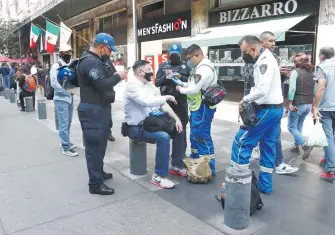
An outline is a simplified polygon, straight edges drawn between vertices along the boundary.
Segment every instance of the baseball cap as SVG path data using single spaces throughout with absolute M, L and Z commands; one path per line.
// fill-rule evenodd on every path
M 180 55 L 182 51 L 182 48 L 180 44 L 172 44 L 169 49 L 169 54 L 178 54 Z
M 60 44 L 59 51 L 60 52 L 72 51 L 72 47 L 70 45 L 66 44 L 62 44 L 61 46 Z
M 115 46 L 115 42 L 113 37 L 110 35 L 106 33 L 100 33 L 96 35 L 95 43 L 96 41 L 96 43 L 100 43 L 105 45 L 109 47 L 112 51 L 117 52 L 117 50 Z

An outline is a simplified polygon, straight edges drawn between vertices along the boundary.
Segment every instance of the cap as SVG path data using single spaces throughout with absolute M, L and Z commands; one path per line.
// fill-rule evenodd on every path
M 182 48 L 180 44 L 173 44 L 170 46 L 169 53 L 170 54 L 178 54 L 180 55 L 182 51 Z
M 96 35 L 95 43 L 96 41 L 96 43 L 100 43 L 105 45 L 109 47 L 112 51 L 117 52 L 117 50 L 115 46 L 115 42 L 113 37 L 110 35 L 106 33 L 100 33 Z
M 61 46 L 60 44 L 59 51 L 60 52 L 72 51 L 72 47 L 70 45 L 66 44 L 62 44 Z

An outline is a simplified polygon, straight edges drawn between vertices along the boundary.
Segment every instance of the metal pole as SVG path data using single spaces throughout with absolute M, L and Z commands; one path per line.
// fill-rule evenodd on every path
M 135 55 L 135 61 L 139 60 L 138 59 L 138 55 L 137 40 L 137 23 L 136 4 L 136 0 L 132 0 L 133 17 L 133 35 L 134 39 Z
M 19 25 L 18 33 L 19 35 L 19 48 L 20 64 L 20 70 L 22 74 L 22 56 L 21 41 L 21 35 L 20 28 L 21 26 Z M 17 80 L 17 91 L 16 89 L 17 96 L 16 98 L 18 99 L 16 101 L 18 105 L 19 101 L 19 97 L 20 93 L 19 83 Z

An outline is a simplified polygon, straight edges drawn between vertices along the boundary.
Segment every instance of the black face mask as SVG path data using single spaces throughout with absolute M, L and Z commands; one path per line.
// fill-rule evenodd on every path
M 254 64 L 255 62 L 252 56 L 248 54 L 244 53 L 243 54 L 243 59 L 245 63 L 250 64 Z
M 147 81 L 151 81 L 152 75 L 153 77 L 153 72 L 146 73 L 144 72 L 145 73 L 144 77 Z
M 69 63 L 71 59 L 72 55 L 66 54 L 61 54 L 60 56 L 62 60 L 66 63 Z
M 169 56 L 169 63 L 172 65 L 180 65 L 181 59 L 179 55 L 177 54 L 173 54 Z

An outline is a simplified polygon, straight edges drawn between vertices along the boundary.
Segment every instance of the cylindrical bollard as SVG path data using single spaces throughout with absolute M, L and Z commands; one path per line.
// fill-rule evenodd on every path
M 4 91 L 5 100 L 6 99 L 10 99 L 10 89 L 6 88 Z
M 142 142 L 134 141 L 136 140 L 129 139 L 129 144 L 130 164 L 130 173 L 134 175 L 143 175 L 147 174 L 147 152 L 146 143 Z
M 15 103 L 16 101 L 16 96 L 15 91 L 16 90 L 12 89 L 10 91 L 10 103 Z
M 54 110 L 55 122 L 55 126 L 56 130 L 60 130 L 59 129 L 58 117 L 56 107 L 55 105 Z
M 240 169 L 229 167 L 226 172 L 225 183 L 225 200 L 224 219 L 224 223 L 229 227 L 237 230 L 241 230 L 247 228 L 249 224 L 250 210 L 251 189 L 252 173 L 250 169 Z
M 4 96 L 4 90 L 3 90 L 1 91 L 0 92 L 0 96 Z
M 27 112 L 32 112 L 34 111 L 33 106 L 33 97 L 25 97 L 24 101 L 25 100 L 26 113 Z
M 46 100 L 44 99 L 39 99 L 41 100 L 37 100 L 38 115 L 38 119 L 40 120 L 47 119 L 47 113 L 46 104 Z

